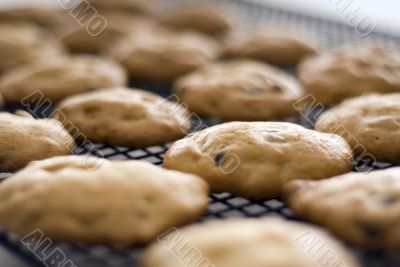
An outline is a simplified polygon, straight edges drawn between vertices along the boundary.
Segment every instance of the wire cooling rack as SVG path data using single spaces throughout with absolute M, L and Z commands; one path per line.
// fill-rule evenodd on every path
M 242 0 L 219 0 L 217 4 L 226 4 L 233 13 L 240 28 L 246 30 L 246 28 L 267 25 L 275 25 L 292 27 L 298 31 L 304 33 L 318 41 L 323 49 L 336 49 L 349 43 L 373 41 L 396 47 L 400 46 L 400 37 L 382 33 L 375 32 L 366 37 L 360 36 L 351 26 L 330 21 L 320 18 L 307 16 L 301 14 Z M 221 194 L 211 194 L 210 199 L 210 204 L 207 212 L 199 221 L 232 217 L 247 217 L 278 216 L 293 220 L 297 220 L 281 200 L 277 199 L 256 201 L 233 196 L 227 193 Z M 58 243 L 51 246 L 61 249 L 76 266 L 83 267 L 116 267 L 137 266 L 137 261 L 143 248 L 132 248 L 126 249 L 101 245 L 97 246 L 73 245 Z M 120 147 L 114 147 L 100 144 L 95 147 L 107 158 L 113 160 L 126 160 L 130 159 L 145 160 L 157 165 L 162 164 L 163 156 L 169 145 L 149 147 L 142 149 L 131 149 Z M 34 255 L 25 247 L 21 243 L 19 237 L 12 233 L 2 232 L 0 236 L 0 244 L 7 248 L 34 267 L 41 267 L 46 266 L 41 259 Z M 366 267 L 400 267 L 400 259 L 393 255 L 388 255 L 382 252 L 369 253 L 350 247 Z M 158 93 L 163 96 L 168 96 L 170 92 L 170 85 L 158 85 L 132 82 L 131 85 Z M 312 128 L 312 123 L 306 120 L 298 118 L 293 121 Z M 182 0 L 169 0 L 167 7 L 172 8 L 181 4 Z M 90 148 L 80 146 L 77 152 L 84 155 Z M 10 174 L 0 174 L 0 179 L 6 178 Z M 7 111 L 14 111 L 17 107 L 8 107 Z M 216 121 L 211 121 L 206 125 L 213 125 Z M 51 247 L 46 250 L 51 252 Z

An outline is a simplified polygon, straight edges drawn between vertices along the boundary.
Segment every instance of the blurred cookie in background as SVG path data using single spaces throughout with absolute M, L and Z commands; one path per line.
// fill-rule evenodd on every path
M 79 56 L 67 57 L 52 58 L 50 61 L 36 63 L 17 68 L 3 75 L 0 79 L 0 90 L 7 102 L 14 103 L 18 103 L 24 98 L 38 91 L 53 102 L 57 102 L 68 96 L 107 87 L 124 86 L 127 82 L 127 76 L 125 70 L 117 63 L 109 59 L 91 56 Z
M 202 116 L 209 117 L 217 117 L 226 120 L 268 120 L 298 115 L 298 112 L 294 109 L 293 104 L 302 97 L 303 93 L 300 85 L 293 77 L 274 67 L 260 62 L 248 60 L 237 60 L 235 61 L 221 62 L 208 65 L 201 69 L 179 79 L 175 84 L 175 91 L 178 96 L 180 101 L 186 104 L 190 110 Z
M 228 37 L 225 41 L 223 56 L 227 58 L 250 58 L 266 62 L 277 66 L 288 67 L 296 66 L 301 60 L 311 55 L 316 54 L 318 50 L 317 46 L 313 40 L 304 36 L 300 36 L 290 30 L 284 29 L 259 28 L 248 33 L 236 33 Z
M 299 79 L 306 91 L 314 96 L 317 102 L 324 104 L 336 104 L 347 98 L 358 96 L 367 93 L 383 93 L 400 92 L 400 55 L 395 51 L 383 46 L 367 44 L 361 44 L 333 53 L 325 54 L 307 59 L 300 64 L 298 71 Z
M 73 153 L 75 149 L 75 142 L 71 135 L 64 129 L 62 124 L 58 121 L 53 119 L 36 119 L 26 112 L 19 111 L 15 114 L 0 112 L 0 173 L 5 172 L 14 172 L 26 166 L 29 162 L 63 155 L 68 155 Z
M 17 7 L 4 9 L 0 9 L 0 23 L 31 23 L 36 25 L 53 31 L 65 22 L 65 18 L 69 14 L 64 10 L 59 8 L 55 8 L 44 6 L 25 6 L 23 7 Z
M 98 54 L 106 50 L 115 43 L 127 36 L 134 34 L 138 31 L 149 31 L 154 24 L 153 21 L 143 16 L 131 16 L 127 14 L 118 12 L 102 12 L 107 21 L 107 27 L 98 35 L 94 35 L 76 23 L 70 23 L 61 28 L 60 27 L 59 37 L 61 41 L 71 52 L 80 53 L 85 53 Z
M 173 11 L 161 19 L 161 24 L 176 30 L 183 31 L 194 31 L 214 37 L 219 38 L 223 37 L 231 30 L 232 26 L 231 20 L 227 11 L 222 6 L 214 5 L 206 6 L 208 5 L 194 5 L 192 6 L 184 7 Z
M 132 79 L 142 81 L 171 82 L 178 77 L 189 73 L 200 67 L 204 66 L 218 57 L 219 53 L 219 45 L 212 39 L 196 33 L 178 33 L 159 28 L 149 32 L 143 32 L 139 34 L 134 34 L 129 37 L 122 40 L 118 43 L 110 48 L 109 55 L 122 64 L 128 71 Z
M 88 0 L 88 4 L 89 3 L 98 11 L 101 16 L 103 12 L 115 11 L 117 12 L 126 13 L 132 15 L 154 15 L 158 12 L 156 12 L 155 4 L 153 0 Z
M 222 267 L 247 267 L 251 266 L 266 267 L 306 267 L 327 266 L 359 267 L 357 261 L 343 245 L 323 230 L 312 225 L 284 220 L 276 218 L 264 218 L 258 219 L 241 218 L 217 220 L 189 226 L 179 229 L 171 229 L 161 236 L 151 245 L 147 248 L 143 257 L 141 267 L 213 266 Z M 187 265 L 181 264 L 183 262 L 191 262 Z M 186 253 L 181 253 L 184 246 Z
M 168 142 L 173 141 L 185 136 L 190 130 L 191 124 L 189 113 L 186 109 L 173 102 L 168 101 L 157 95 L 152 93 L 136 89 L 120 88 L 113 88 L 69 97 L 61 102 L 58 107 L 59 114 L 55 114 L 57 119 L 64 121 L 66 120 L 73 123 L 83 135 L 93 142 L 119 146 L 135 148 L 156 145 L 162 145 Z
M 46 61 L 51 59 L 54 57 L 58 57 L 64 53 L 63 46 L 50 34 L 46 31 L 33 24 L 19 23 L 0 23 L 0 72 L 6 72 L 16 67 L 38 61 Z

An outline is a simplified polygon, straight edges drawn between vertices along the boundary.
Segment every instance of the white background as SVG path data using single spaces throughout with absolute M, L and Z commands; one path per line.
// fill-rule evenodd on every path
M 370 17 L 376 21 L 377 29 L 381 31 L 385 31 L 394 32 L 400 35 L 400 0 L 247 0 L 250 1 L 255 1 L 264 2 L 269 5 L 273 5 L 283 7 L 289 9 L 300 10 L 301 12 L 314 14 L 346 23 L 345 19 L 343 17 L 336 9 L 340 3 L 348 3 L 349 1 L 353 1 L 351 6 L 354 8 L 361 8 L 362 13 Z M 0 8 L 13 5 L 36 4 L 44 4 L 57 5 L 59 0 L 0 0 Z

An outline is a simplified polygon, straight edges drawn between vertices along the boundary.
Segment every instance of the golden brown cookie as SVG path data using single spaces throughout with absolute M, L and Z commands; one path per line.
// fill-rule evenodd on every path
M 258 266 L 273 267 L 305 267 L 328 266 L 359 267 L 357 261 L 343 246 L 324 231 L 314 226 L 306 224 L 286 221 L 279 219 L 265 218 L 261 219 L 234 219 L 214 221 L 185 227 L 181 230 L 174 228 L 159 237 L 145 252 L 141 267 L 162 267 L 195 266 L 240 267 Z
M 181 102 L 185 103 L 190 110 L 202 116 L 218 117 L 227 120 L 267 120 L 293 116 L 299 113 L 293 108 L 294 103 L 302 97 L 303 93 L 301 88 L 297 81 L 286 73 L 266 64 L 253 61 L 234 61 L 230 62 L 218 63 L 211 64 L 180 79 L 175 84 L 175 90 Z
M 62 121 L 72 122 L 74 126 L 78 128 L 80 132 L 93 142 L 98 143 L 105 143 L 113 145 L 128 147 L 144 147 L 154 145 L 161 145 L 168 142 L 176 140 L 186 135 L 190 129 L 190 118 L 187 110 L 175 103 L 167 101 L 159 96 L 152 93 L 135 89 L 121 88 L 113 88 L 74 96 L 67 99 L 60 103 L 55 117 Z
M 0 10 L 0 23 L 32 23 L 38 26 L 43 27 L 47 29 L 53 30 L 59 26 L 65 21 L 65 17 L 68 13 L 64 10 L 60 9 L 41 6 L 30 6 L 24 7 L 20 6 L 22 7 L 18 7 Z
M 194 5 L 181 8 L 172 12 L 163 18 L 161 23 L 165 26 L 169 27 L 175 30 L 186 31 L 195 31 L 214 37 L 220 38 L 227 34 L 230 30 L 232 26 L 229 18 L 225 10 L 222 9 L 222 7 L 201 5 L 201 6 Z
M 56 156 L 73 154 L 75 147 L 75 143 L 73 139 L 58 121 L 51 119 L 35 119 L 25 112 L 20 111 L 15 114 L 0 112 L 0 172 L 14 172 L 24 167 L 31 161 L 44 159 Z
M 127 76 L 123 68 L 118 64 L 108 59 L 98 57 L 85 56 L 68 57 L 56 58 L 49 61 L 24 66 L 13 70 L 2 76 L 0 80 L 0 91 L 8 102 L 16 103 L 39 90 L 47 98 L 54 102 L 57 102 L 69 96 L 95 90 L 97 89 L 118 86 L 124 86 L 127 82 Z
M 104 159 L 96 159 L 85 156 L 71 156 L 67 157 L 57 157 L 47 160 L 34 162 L 24 169 L 0 184 L 0 199 L 2 204 L 0 208 L 0 226 L 24 236 L 38 229 L 47 237 L 54 241 L 115 244 L 128 245 L 142 244 L 148 242 L 171 227 L 183 225 L 197 219 L 206 209 L 208 202 L 208 192 L 207 185 L 197 176 L 166 170 L 143 161 L 111 161 Z
M 298 73 L 300 81 L 307 92 L 315 97 L 317 102 L 324 104 L 335 104 L 345 99 L 367 93 L 388 93 L 400 91 L 400 56 L 396 52 L 389 49 L 377 46 L 364 45 L 354 47 L 332 54 L 325 54 L 305 60 L 299 67 Z
M 144 17 L 135 17 L 119 12 L 107 12 L 101 14 L 107 19 L 107 26 L 101 34 L 94 36 L 87 31 L 87 30 L 76 23 L 71 23 L 62 28 L 61 31 L 60 38 L 62 42 L 69 50 L 73 52 L 98 54 L 107 51 L 113 44 L 130 35 L 138 31 L 149 31 L 154 23 L 150 20 Z
M 232 194 L 249 198 L 270 198 L 280 196 L 283 185 L 288 181 L 300 178 L 314 180 L 327 178 L 351 171 L 353 158 L 351 149 L 344 139 L 337 135 L 321 133 L 307 129 L 295 124 L 279 122 L 232 122 L 214 126 L 193 134 L 174 143 L 167 152 L 164 159 L 164 167 L 185 172 L 197 174 L 209 182 L 212 192 L 228 192 Z
M 32 24 L 12 23 L 0 23 L 0 72 L 10 71 L 13 68 L 37 61 L 47 61 L 53 58 L 62 55 L 64 51 L 60 43 L 56 40 L 46 31 Z
M 278 31 L 279 30 L 259 29 L 255 31 L 243 34 L 236 34 L 225 40 L 224 52 L 224 56 L 230 58 L 250 58 L 263 61 L 278 66 L 295 66 L 303 59 L 317 53 L 318 49 L 316 44 L 312 40 L 298 36 L 286 30 Z
M 400 251 L 400 236 L 399 232 L 400 218 L 400 167 L 366 173 L 350 173 L 322 181 L 294 181 L 285 186 L 285 193 L 289 205 L 298 216 L 324 226 L 343 239 L 350 243 L 367 249 Z
M 361 155 L 364 153 L 370 153 L 379 161 L 396 163 L 400 163 L 400 93 L 383 95 L 373 95 L 363 96 L 347 100 L 335 107 L 323 113 L 319 118 L 316 124 L 316 128 L 318 131 L 338 134 L 345 138 L 352 147 L 356 155 Z
M 113 11 L 123 13 L 125 13 L 136 16 L 137 15 L 154 15 L 156 11 L 155 9 L 153 0 L 111 0 L 113 1 L 107 0 L 88 0 L 89 3 L 101 13 L 106 12 Z
M 124 66 L 128 71 L 133 79 L 137 80 L 169 82 L 196 69 L 205 65 L 216 58 L 219 52 L 219 48 L 216 42 L 210 38 L 194 33 L 175 33 L 160 29 L 148 33 L 136 34 L 123 40 L 110 49 L 112 56 Z

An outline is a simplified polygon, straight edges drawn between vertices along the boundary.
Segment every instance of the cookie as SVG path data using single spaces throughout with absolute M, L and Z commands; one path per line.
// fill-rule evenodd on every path
M 174 143 L 167 152 L 164 159 L 164 167 L 199 175 L 209 183 L 213 192 L 228 192 L 232 194 L 249 198 L 272 198 L 280 195 L 283 185 L 290 180 L 302 178 L 313 180 L 327 178 L 350 171 L 352 167 L 352 151 L 344 139 L 337 135 L 321 133 L 307 129 L 295 124 L 280 122 L 232 122 L 211 127 L 191 135 Z
M 112 145 L 135 148 L 156 145 L 161 145 L 168 142 L 176 140 L 184 136 L 190 130 L 190 118 L 187 110 L 175 103 L 166 100 L 152 93 L 135 89 L 121 88 L 113 88 L 74 96 L 67 99 L 60 103 L 55 114 L 58 119 L 62 121 L 72 122 L 86 138 L 96 143 L 106 143 Z
M 0 225 L 10 231 L 25 235 L 39 229 L 49 238 L 54 241 L 129 245 L 142 244 L 148 242 L 164 231 L 172 227 L 182 225 L 198 218 L 206 209 L 208 202 L 208 192 L 207 185 L 197 176 L 172 171 L 168 171 L 144 161 L 112 161 L 84 156 L 70 156 L 68 157 L 58 157 L 42 161 L 35 162 L 0 184 L 0 199 L 2 204 L 0 208 Z
M 280 31 L 276 30 L 260 29 L 259 30 L 244 34 L 235 34 L 226 39 L 223 51 L 224 57 L 231 58 L 250 58 L 263 61 L 274 65 L 288 67 L 297 65 L 303 59 L 317 53 L 318 49 L 316 44 L 311 40 L 304 37 L 298 36 L 285 30 Z
M 338 103 L 345 99 L 361 95 L 367 93 L 388 93 L 400 91 L 400 57 L 397 53 L 386 48 L 368 45 L 364 45 L 351 48 L 332 54 L 324 54 L 320 56 L 307 59 L 300 65 L 298 71 L 299 79 L 307 92 L 315 97 L 317 102 L 328 105 Z
M 302 89 L 296 80 L 287 74 L 271 66 L 253 61 L 234 61 L 228 62 L 211 64 L 201 69 L 178 80 L 175 85 L 175 90 L 180 100 L 187 105 L 190 110 L 202 116 L 218 117 L 227 120 L 266 120 L 286 117 L 296 115 L 298 112 L 293 108 L 294 103 L 302 97 Z
M 155 15 L 156 11 L 154 6 L 154 2 L 151 0 L 111 0 L 113 1 L 105 0 L 88 0 L 88 4 L 89 3 L 97 10 L 101 13 L 106 12 L 112 11 L 129 14 L 134 16 L 139 15 Z
M 190 6 L 178 9 L 169 14 L 162 19 L 161 23 L 163 25 L 179 31 L 196 31 L 200 33 L 214 37 L 220 38 L 227 34 L 230 30 L 232 26 L 229 18 L 225 11 L 221 7 L 215 6 L 209 6 L 204 5 L 200 6 Z
M 75 23 L 71 23 L 60 29 L 61 31 L 60 38 L 62 42 L 71 52 L 78 53 L 86 53 L 99 54 L 108 50 L 113 44 L 130 35 L 138 31 L 149 30 L 154 23 L 150 20 L 143 17 L 133 17 L 129 15 L 117 12 L 101 13 L 107 19 L 107 26 L 101 34 L 96 36 L 91 35 L 86 29 Z
M 52 37 L 49 33 L 34 25 L 29 24 L 15 23 L 10 24 L 4 23 L 0 23 L 0 72 L 10 71 L 13 68 L 37 61 L 45 61 L 58 56 L 62 55 L 64 51 L 60 43 Z
M 55 120 L 51 119 L 35 119 L 25 112 L 20 111 L 15 114 L 0 112 L 0 172 L 14 172 L 24 167 L 31 161 L 44 159 L 56 156 L 67 155 L 72 154 L 75 149 L 75 142 L 68 132 L 64 130 L 62 124 Z
M 332 178 L 324 181 L 294 181 L 285 186 L 285 194 L 289 205 L 298 216 L 324 226 L 341 238 L 352 244 L 368 249 L 377 250 L 387 250 L 400 251 L 400 237 L 399 233 L 400 215 L 399 201 L 400 197 L 400 167 L 366 173 L 351 173 Z
M 135 34 L 127 38 L 110 48 L 111 55 L 127 69 L 133 79 L 138 80 L 147 81 L 170 82 L 178 77 L 189 73 L 200 67 L 205 65 L 217 57 L 219 52 L 219 48 L 216 42 L 210 38 L 194 33 L 175 33 L 164 30 L 158 29 L 149 33 Z
M 4 104 L 4 100 L 2 95 L 0 93 L 0 109 L 3 108 Z
M 53 59 L 49 61 L 32 64 L 19 68 L 13 70 L 7 73 L 0 78 L 0 91 L 8 102 L 16 103 L 39 90 L 44 96 L 54 102 L 57 102 L 69 96 L 95 90 L 97 89 L 118 86 L 124 86 L 127 82 L 127 76 L 123 68 L 116 63 L 108 59 L 88 56 L 75 56 L 73 57 L 66 57 Z
M 0 10 L 0 23 L 32 23 L 44 28 L 51 30 L 53 30 L 59 26 L 65 21 L 64 18 L 66 16 L 67 12 L 61 9 L 52 8 L 48 7 L 30 6 L 24 7 L 23 6 Z
M 261 219 L 233 219 L 214 221 L 185 227 L 181 230 L 172 229 L 158 237 L 158 242 L 154 242 L 145 252 L 142 261 L 142 267 L 204 266 L 233 267 L 263 266 L 296 267 L 337 266 L 355 267 L 359 266 L 351 254 L 338 242 L 324 231 L 311 225 L 272 218 L 265 218 Z
M 400 93 L 395 93 L 384 95 L 373 95 L 363 96 L 347 100 L 335 107 L 323 113 L 319 118 L 316 124 L 316 129 L 319 131 L 339 134 L 348 141 L 356 155 L 362 155 L 366 153 L 370 153 L 379 161 L 385 162 L 400 163 Z

